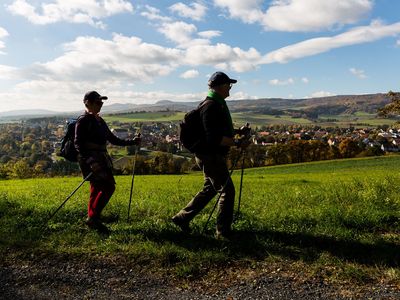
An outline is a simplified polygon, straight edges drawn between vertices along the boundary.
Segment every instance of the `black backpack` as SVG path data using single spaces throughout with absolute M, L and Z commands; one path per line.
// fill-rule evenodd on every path
M 75 148 L 74 142 L 75 134 L 75 128 L 77 120 L 78 119 L 72 119 L 68 121 L 67 125 L 67 129 L 64 137 L 62 138 L 61 143 L 61 148 L 58 154 L 58 156 L 60 156 L 71 162 L 77 162 L 78 158 L 78 153 L 76 149 Z
M 198 107 L 186 113 L 183 119 L 180 123 L 180 133 L 179 135 L 180 141 L 184 147 L 192 153 L 194 153 L 201 147 L 203 143 L 205 138 L 205 134 L 202 122 L 200 115 L 200 109 L 211 100 L 206 100 L 200 103 Z

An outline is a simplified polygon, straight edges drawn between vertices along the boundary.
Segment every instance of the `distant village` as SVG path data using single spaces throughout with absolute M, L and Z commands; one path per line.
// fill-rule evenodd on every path
M 324 154 L 323 158 L 315 156 L 305 159 L 305 161 L 349 157 L 346 147 L 353 147 L 351 155 L 381 155 L 393 152 L 400 152 L 400 130 L 385 125 L 374 128 L 342 128 L 336 127 L 322 128 L 318 126 L 284 125 L 267 125 L 252 129 L 254 149 L 249 152 L 258 157 L 257 163 L 249 166 L 259 166 L 272 164 L 298 162 L 292 158 L 278 159 L 272 157 L 277 148 L 283 146 L 287 148 L 280 148 L 280 155 L 285 156 L 289 148 L 297 144 L 308 145 L 318 145 L 319 152 L 323 147 L 325 152 L 335 149 L 334 154 Z M 19 176 L 17 171 L 13 173 L 10 169 L 19 164 L 23 168 L 19 172 L 28 172 L 24 168 L 29 170 L 31 174 L 39 174 L 64 175 L 77 173 L 79 170 L 77 166 L 65 161 L 57 156 L 66 127 L 67 121 L 60 117 L 32 119 L 17 123 L 1 124 L 0 139 L 0 178 L 10 178 Z M 150 153 L 167 153 L 170 160 L 179 159 L 186 162 L 191 160 L 192 155 L 183 148 L 179 140 L 179 122 L 166 122 L 128 123 L 112 122 L 108 125 L 114 134 L 123 139 L 133 137 L 140 130 L 143 140 L 140 151 L 148 156 L 143 161 L 153 159 L 150 165 L 155 168 L 158 161 L 164 160 L 159 158 L 155 162 Z M 115 168 L 120 170 L 129 169 L 130 160 L 126 158 L 134 153 L 134 149 L 127 149 L 126 152 L 121 152 L 120 147 L 109 146 L 109 152 L 115 159 Z M 316 151 L 309 148 L 303 147 L 304 151 Z M 180 169 L 172 172 L 185 172 Z M 146 170 L 152 167 L 147 166 Z

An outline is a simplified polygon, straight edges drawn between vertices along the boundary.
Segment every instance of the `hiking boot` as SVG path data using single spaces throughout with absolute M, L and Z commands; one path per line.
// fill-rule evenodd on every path
M 172 222 L 182 230 L 182 232 L 186 233 L 190 233 L 191 230 L 190 229 L 189 222 L 185 221 L 184 221 L 180 218 L 176 216 L 175 216 L 172 218 Z
M 228 241 L 232 240 L 233 236 L 233 232 L 231 230 L 227 231 L 222 231 L 217 229 L 215 233 L 215 237 L 217 240 Z
M 88 217 L 86 220 L 86 225 L 91 229 L 93 229 L 99 232 L 100 233 L 102 233 L 106 234 L 110 232 L 109 231 L 108 227 L 103 224 L 98 218 Z

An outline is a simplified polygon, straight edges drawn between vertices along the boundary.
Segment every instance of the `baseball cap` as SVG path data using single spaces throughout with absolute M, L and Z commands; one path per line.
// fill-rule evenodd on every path
M 209 87 L 213 87 L 225 84 L 236 83 L 237 81 L 237 80 L 229 78 L 225 73 L 221 72 L 214 72 L 216 73 L 212 74 L 208 82 Z
M 109 98 L 106 96 L 101 96 L 98 92 L 94 91 L 88 91 L 84 96 L 83 102 L 90 101 L 106 100 Z

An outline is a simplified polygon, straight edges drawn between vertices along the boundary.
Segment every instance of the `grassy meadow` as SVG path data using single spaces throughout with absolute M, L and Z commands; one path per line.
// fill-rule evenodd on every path
M 180 121 L 183 119 L 184 113 L 182 112 L 172 112 L 162 111 L 160 112 L 142 112 L 122 114 L 109 115 L 105 115 L 104 118 L 106 122 L 110 122 L 117 121 L 122 123 L 141 122 L 161 122 Z
M 294 118 L 287 115 L 277 116 L 265 114 L 255 114 L 246 112 L 244 113 L 232 113 L 233 120 L 237 126 L 241 126 L 242 124 L 249 123 L 254 126 L 260 126 L 274 124 L 307 125 L 335 126 L 344 127 L 349 127 L 350 125 L 361 124 L 369 126 L 388 125 L 392 125 L 395 120 L 387 118 L 376 118 L 376 114 L 370 114 L 362 112 L 358 112 L 353 115 L 348 114 L 334 115 L 321 115 L 317 123 L 305 118 Z M 143 112 L 109 115 L 105 115 L 104 118 L 107 122 L 111 122 L 115 121 L 127 123 L 140 122 L 178 122 L 182 120 L 185 112 L 164 112 Z M 332 119 L 336 119 L 333 123 Z
M 104 216 L 110 221 L 108 225 L 112 232 L 108 237 L 89 230 L 84 225 L 88 195 L 88 182 L 75 194 L 46 226 L 45 222 L 48 217 L 80 182 L 82 178 L 61 178 L 14 180 L 0 181 L 0 250 L 3 255 L 49 254 L 76 255 L 122 256 L 143 268 L 180 277 L 202 277 L 218 266 L 233 264 L 255 269 L 260 264 L 288 264 L 306 271 L 309 276 L 323 276 L 326 280 L 337 281 L 377 282 L 382 281 L 400 284 L 400 214 L 399 175 L 400 156 L 341 160 L 269 167 L 245 170 L 240 217 L 233 226 L 237 233 L 233 241 L 216 240 L 213 236 L 215 221 L 215 214 L 205 234 L 200 234 L 214 204 L 214 199 L 192 223 L 193 231 L 192 235 L 183 235 L 170 221 L 171 216 L 186 204 L 202 185 L 202 175 L 198 173 L 184 175 L 136 176 L 130 223 L 126 221 L 131 176 L 116 176 L 117 190 L 104 212 Z M 240 176 L 240 171 L 235 171 L 233 177 L 238 195 Z

